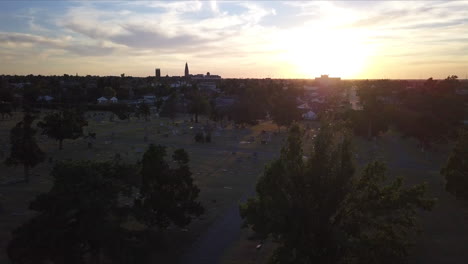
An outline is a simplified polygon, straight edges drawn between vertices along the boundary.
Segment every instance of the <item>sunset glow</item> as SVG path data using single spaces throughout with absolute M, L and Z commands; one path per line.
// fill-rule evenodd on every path
M 468 32 L 468 2 L 425 1 L 328 2 L 269 2 L 265 1 L 249 2 L 225 1 L 159 2 L 78 1 L 68 2 L 23 1 L 19 2 L 1 1 L 0 6 L 0 73 L 5 74 L 42 74 L 117 75 L 124 73 L 135 76 L 152 76 L 155 67 L 161 68 L 163 75 L 181 75 L 184 63 L 189 61 L 195 73 L 213 72 L 224 77 L 240 77 L 311 78 L 324 74 L 346 78 L 443 78 L 454 73 L 464 77 L 468 71 L 468 48 L 466 44 Z

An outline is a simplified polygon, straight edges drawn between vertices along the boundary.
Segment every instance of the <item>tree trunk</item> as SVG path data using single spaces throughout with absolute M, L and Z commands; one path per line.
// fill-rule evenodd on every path
M 278 133 L 279 135 L 280 131 L 281 126 L 279 125 L 277 125 L 278 129 Z
M 198 123 L 198 113 L 195 113 L 195 123 Z
M 371 139 L 372 131 L 372 122 L 373 121 L 369 120 L 368 129 L 368 139 L 370 140 Z
M 62 150 L 63 148 L 63 139 L 60 139 L 59 142 L 59 150 Z
M 26 183 L 29 183 L 29 166 L 25 165 L 24 166 L 24 179 Z

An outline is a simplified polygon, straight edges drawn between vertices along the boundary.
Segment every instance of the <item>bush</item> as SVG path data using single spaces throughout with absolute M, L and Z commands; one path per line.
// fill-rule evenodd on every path
M 196 142 L 200 142 L 203 143 L 205 139 L 204 138 L 202 133 L 201 132 L 197 132 L 199 133 L 196 133 L 195 137 L 194 137 Z

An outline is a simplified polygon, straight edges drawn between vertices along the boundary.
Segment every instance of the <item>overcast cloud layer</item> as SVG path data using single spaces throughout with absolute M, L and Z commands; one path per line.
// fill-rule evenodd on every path
M 0 1 L 0 74 L 41 74 L 118 75 L 122 73 L 135 76 L 154 75 L 154 68 L 160 68 L 163 74 L 182 75 L 184 64 L 188 61 L 192 74 L 209 72 L 227 77 L 239 77 L 308 78 L 325 73 L 351 78 L 442 78 L 455 73 L 464 79 L 468 72 L 468 2 L 428 1 L 403 2 L 387 1 L 369 2 L 265 2 L 202 1 L 188 2 L 106 2 L 96 1 L 68 2 L 52 1 L 10 2 Z

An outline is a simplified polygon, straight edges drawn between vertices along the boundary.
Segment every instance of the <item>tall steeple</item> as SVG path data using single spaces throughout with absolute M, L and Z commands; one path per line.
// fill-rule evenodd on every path
M 185 68 L 185 77 L 189 77 L 189 71 L 187 62 L 186 61 Z

